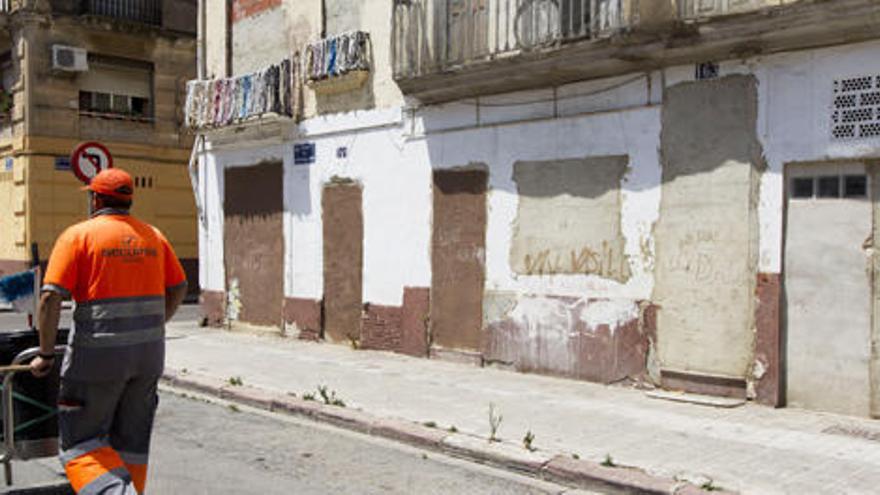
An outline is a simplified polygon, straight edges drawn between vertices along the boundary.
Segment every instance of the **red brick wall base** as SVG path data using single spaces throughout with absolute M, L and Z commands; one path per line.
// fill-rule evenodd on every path
M 285 323 L 295 325 L 299 331 L 299 338 L 305 340 L 318 340 L 322 338 L 322 306 L 321 301 L 312 299 L 300 298 L 285 298 L 283 312 Z
M 209 326 L 220 327 L 225 324 L 225 306 L 226 296 L 224 291 L 211 291 L 205 290 L 200 293 L 199 298 L 201 318 Z
M 755 398 L 757 403 L 780 408 L 784 403 L 782 395 L 781 350 L 781 339 L 782 333 L 780 312 L 781 298 L 781 274 L 762 273 L 757 275 L 756 298 L 757 302 L 755 319 L 756 329 L 755 362 L 752 371 L 752 376 L 754 380 Z
M 404 289 L 403 303 L 401 307 L 366 304 L 362 322 L 360 345 L 362 349 L 381 350 L 386 350 L 419 357 L 427 356 L 428 341 L 427 336 L 427 329 L 430 300 L 430 290 L 426 288 L 412 288 L 408 287 Z

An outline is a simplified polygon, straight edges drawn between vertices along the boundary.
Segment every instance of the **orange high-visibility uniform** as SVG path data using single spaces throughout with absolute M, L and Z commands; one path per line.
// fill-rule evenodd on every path
M 157 229 L 128 215 L 124 210 L 105 209 L 96 213 L 94 217 L 69 228 L 57 240 L 48 264 L 43 288 L 75 299 L 74 321 L 62 367 L 59 400 L 59 421 L 62 451 L 61 462 L 76 493 L 142 494 L 145 487 L 150 434 L 158 398 L 156 388 L 164 363 L 165 291 L 186 283 L 184 272 L 168 241 Z

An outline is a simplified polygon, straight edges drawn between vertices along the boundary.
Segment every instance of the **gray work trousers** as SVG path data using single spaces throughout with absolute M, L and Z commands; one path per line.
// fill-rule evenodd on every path
M 158 402 L 157 385 L 159 377 L 151 375 L 115 381 L 85 381 L 62 378 L 59 396 L 59 423 L 61 442 L 61 462 L 75 490 L 81 495 L 135 495 L 144 491 L 151 432 Z

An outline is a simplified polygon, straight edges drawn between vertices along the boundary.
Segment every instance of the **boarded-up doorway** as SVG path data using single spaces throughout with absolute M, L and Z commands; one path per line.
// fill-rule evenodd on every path
M 266 162 L 254 166 L 225 169 L 224 223 L 224 250 L 227 284 L 229 294 L 228 315 L 231 319 L 258 325 L 280 326 L 282 319 L 284 269 L 283 210 L 283 170 L 281 162 Z
M 433 207 L 431 319 L 432 344 L 441 348 L 474 351 L 479 350 L 481 339 L 485 254 L 487 172 L 480 170 L 456 170 L 452 171 L 434 171 Z
M 870 374 L 871 344 L 871 259 L 872 213 L 870 183 L 863 164 L 817 164 L 813 165 L 791 165 L 787 168 L 788 192 L 784 262 L 786 333 L 786 396 L 788 405 L 841 413 L 867 416 L 870 412 L 871 385 Z
M 352 182 L 333 182 L 324 187 L 322 198 L 323 221 L 324 285 L 324 332 L 327 339 L 334 342 L 357 342 L 360 337 L 362 302 L 363 219 L 362 212 L 362 192 L 360 186 Z

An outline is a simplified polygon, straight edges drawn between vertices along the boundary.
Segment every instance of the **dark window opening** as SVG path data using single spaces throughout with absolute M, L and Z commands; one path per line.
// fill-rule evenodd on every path
M 80 91 L 79 98 L 79 112 L 103 114 L 109 116 L 116 116 L 138 118 L 147 118 L 151 117 L 152 110 L 150 104 L 150 100 L 140 97 L 136 97 L 98 92 Z
M 849 198 L 863 198 L 867 196 L 867 177 L 864 175 L 847 175 L 844 179 L 844 197 Z
M 820 198 L 840 198 L 840 176 L 824 176 L 818 178 L 818 192 L 817 196 Z
M 792 182 L 792 197 L 801 199 L 806 198 L 812 198 L 814 195 L 814 181 L 812 177 L 802 178 L 794 178 Z

